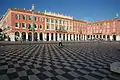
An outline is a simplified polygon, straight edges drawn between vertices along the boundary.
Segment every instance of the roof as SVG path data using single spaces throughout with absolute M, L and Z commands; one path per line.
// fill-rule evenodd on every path
M 87 23 L 85 21 L 73 19 L 73 21 L 82 22 Z

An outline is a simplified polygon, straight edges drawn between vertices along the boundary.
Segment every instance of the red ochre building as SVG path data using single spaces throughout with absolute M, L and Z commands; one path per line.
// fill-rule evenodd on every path
M 0 22 L 0 27 L 2 30 L 2 34 L 6 35 L 4 36 L 9 36 L 11 42 L 12 41 L 17 41 L 19 37 L 20 38 L 25 41 L 31 41 L 32 39 L 32 23 L 34 23 L 34 40 L 37 41 L 57 41 L 61 38 L 63 40 L 68 41 L 73 40 L 77 41 L 82 40 L 90 40 L 97 39 L 110 40 L 114 40 L 119 41 L 120 39 L 120 21 L 117 16 L 114 18 L 110 20 L 106 20 L 95 22 L 87 22 L 79 20 L 76 20 L 72 17 L 54 13 L 50 12 L 34 12 L 34 21 L 31 19 L 33 19 L 32 15 L 32 11 L 30 10 L 21 9 L 17 8 L 10 8 L 1 19 Z

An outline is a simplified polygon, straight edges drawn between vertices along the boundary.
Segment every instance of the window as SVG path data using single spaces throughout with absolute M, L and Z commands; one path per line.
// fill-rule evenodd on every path
M 27 17 L 29 18 L 27 19 L 32 20 L 32 17 L 30 16 Z
M 51 19 L 51 23 L 54 23 L 54 21 L 55 20 Z
M 59 24 L 61 24 L 61 20 L 59 20 Z
M 51 29 L 54 29 L 54 26 L 51 26 Z
M 15 14 L 15 19 L 19 19 L 19 14 Z
M 15 27 L 19 27 L 19 23 L 17 21 L 15 24 Z
M 32 27 L 31 23 L 30 25 L 29 23 L 28 29 L 31 29 Z
M 36 17 L 34 17 L 34 20 L 37 21 L 39 19 Z
M 26 28 L 26 24 L 24 23 L 22 23 L 22 28 Z
M 61 30 L 61 27 L 58 29 Z
M 26 20 L 26 16 L 24 14 L 22 17 L 23 20 Z
M 47 25 L 47 29 L 49 29 L 49 25 Z
M 49 22 L 49 20 L 50 19 L 46 18 L 46 22 Z
M 34 24 L 34 28 L 37 28 L 37 26 L 38 25 Z
M 42 29 L 42 25 L 40 25 L 40 29 Z
M 44 20 L 44 18 L 40 18 L 40 21 L 43 22 Z
M 59 23 L 57 22 L 59 21 L 55 20 L 56 23 Z
M 65 22 L 66 21 L 63 21 L 63 25 Z
M 55 30 L 57 30 L 57 26 L 56 25 Z

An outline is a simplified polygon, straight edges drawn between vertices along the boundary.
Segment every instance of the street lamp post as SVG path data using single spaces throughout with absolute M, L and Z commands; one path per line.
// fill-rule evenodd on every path
M 33 3 L 32 8 L 32 41 L 34 41 L 34 15 L 35 5 Z

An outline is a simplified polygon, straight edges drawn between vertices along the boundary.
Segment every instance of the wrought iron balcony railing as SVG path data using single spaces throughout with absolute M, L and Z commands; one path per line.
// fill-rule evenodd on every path
M 56 29 L 56 32 L 67 33 L 67 31 L 66 30 Z

